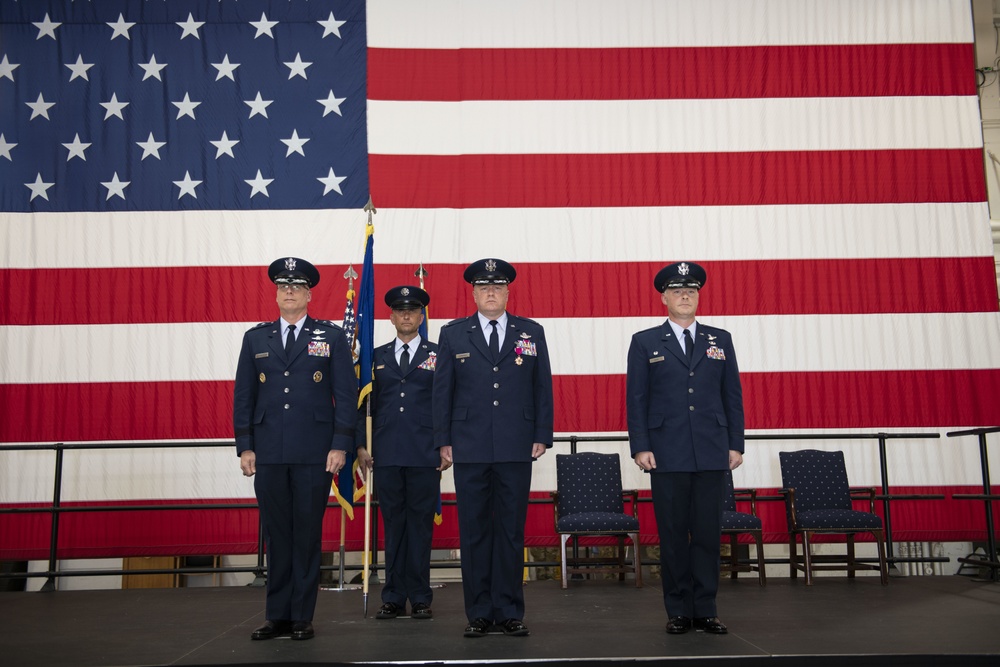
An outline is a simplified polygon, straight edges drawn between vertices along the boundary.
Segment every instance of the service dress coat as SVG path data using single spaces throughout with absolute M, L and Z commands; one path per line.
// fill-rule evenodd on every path
M 382 601 L 404 609 L 406 603 L 431 605 L 433 595 L 430 582 L 430 562 L 435 516 L 440 498 L 440 454 L 434 443 L 432 413 L 432 390 L 438 356 L 438 345 L 421 338 L 419 346 L 412 350 L 409 364 L 405 373 L 401 371 L 395 355 L 396 339 L 376 349 L 373 356 L 373 383 L 371 406 L 373 426 L 372 451 L 376 473 L 373 478 L 385 530 L 385 580 L 381 592 Z M 365 444 L 365 427 L 361 426 L 357 433 L 358 445 Z
M 332 474 L 325 470 L 330 450 L 348 451 L 354 444 L 357 398 L 357 384 L 352 357 L 343 330 L 331 322 L 307 317 L 289 355 L 285 353 L 279 321 L 259 324 L 245 333 L 237 365 L 233 412 L 237 454 L 250 450 L 255 452 L 256 468 L 254 483 L 263 525 L 268 559 L 266 618 L 272 621 L 312 621 L 319 586 L 322 542 L 322 521 L 331 490 Z
M 465 612 L 470 622 L 478 618 L 499 623 L 510 619 L 523 620 L 524 604 L 522 585 L 524 533 L 530 487 L 533 443 L 551 446 L 553 437 L 553 391 L 548 349 L 542 326 L 532 320 L 507 313 L 507 330 L 496 361 L 492 356 L 477 315 L 451 322 L 442 329 L 433 392 L 434 431 L 437 447 L 451 446 L 459 523 Z

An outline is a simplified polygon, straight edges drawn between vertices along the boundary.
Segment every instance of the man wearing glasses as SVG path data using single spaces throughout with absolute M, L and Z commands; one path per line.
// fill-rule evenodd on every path
M 252 632 L 252 640 L 263 640 L 289 633 L 294 640 L 311 639 L 314 634 L 312 623 L 320 577 L 322 522 L 334 477 L 344 465 L 348 449 L 354 447 L 357 389 L 352 356 L 342 329 L 329 321 L 312 319 L 307 313 L 312 288 L 319 282 L 320 274 L 310 262 L 289 256 L 271 263 L 267 274 L 276 287 L 280 319 L 259 324 L 245 333 L 238 362 L 234 393 L 234 427 L 241 470 L 246 477 L 253 476 L 266 544 L 268 567 L 265 623 Z

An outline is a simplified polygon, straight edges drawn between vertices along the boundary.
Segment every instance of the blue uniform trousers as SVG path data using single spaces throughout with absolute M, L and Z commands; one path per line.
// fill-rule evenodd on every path
M 384 603 L 391 603 L 403 607 L 409 599 L 411 606 L 418 603 L 431 604 L 433 595 L 430 586 L 430 562 L 435 515 L 440 491 L 440 472 L 434 468 L 403 466 L 378 466 L 374 477 L 379 505 L 385 532 L 385 582 L 382 589 L 381 598 Z

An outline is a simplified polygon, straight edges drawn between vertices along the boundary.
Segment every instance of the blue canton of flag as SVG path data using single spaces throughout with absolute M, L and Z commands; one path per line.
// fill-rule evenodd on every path
M 0 0 L 0 210 L 25 212 L 76 211 L 362 208 L 368 197 L 366 122 L 366 54 L 365 3 L 348 0 L 303 2 L 248 0 L 237 2 L 110 0 L 88 2 Z

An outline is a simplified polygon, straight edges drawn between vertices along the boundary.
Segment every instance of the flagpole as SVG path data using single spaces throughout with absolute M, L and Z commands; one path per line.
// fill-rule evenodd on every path
M 370 576 L 371 550 L 371 503 L 374 472 L 374 466 L 368 472 L 365 481 L 365 517 L 364 540 L 363 573 L 363 617 L 367 618 Z M 372 419 L 371 412 L 371 397 L 370 392 L 366 397 L 366 442 L 369 454 L 373 457 Z M 373 215 L 377 212 L 370 196 L 363 210 L 367 212 L 367 226 L 369 230 L 373 225 Z M 369 284 L 374 285 L 372 278 L 368 276 Z M 372 271 L 370 265 L 367 270 Z
M 340 529 L 338 559 L 339 559 L 338 578 L 338 585 L 334 587 L 325 585 L 320 587 L 322 591 L 328 591 L 341 592 L 351 590 L 359 590 L 361 587 L 357 585 L 348 585 L 345 580 L 346 544 L 346 523 L 348 519 L 347 513 L 345 507 L 341 503 L 340 510 Z M 354 289 L 353 285 L 354 281 L 359 276 L 350 264 L 343 276 L 348 282 L 348 300 L 353 299 L 353 295 Z M 333 483 L 336 487 L 340 480 L 338 479 Z M 337 493 L 338 497 L 342 495 L 338 489 Z

